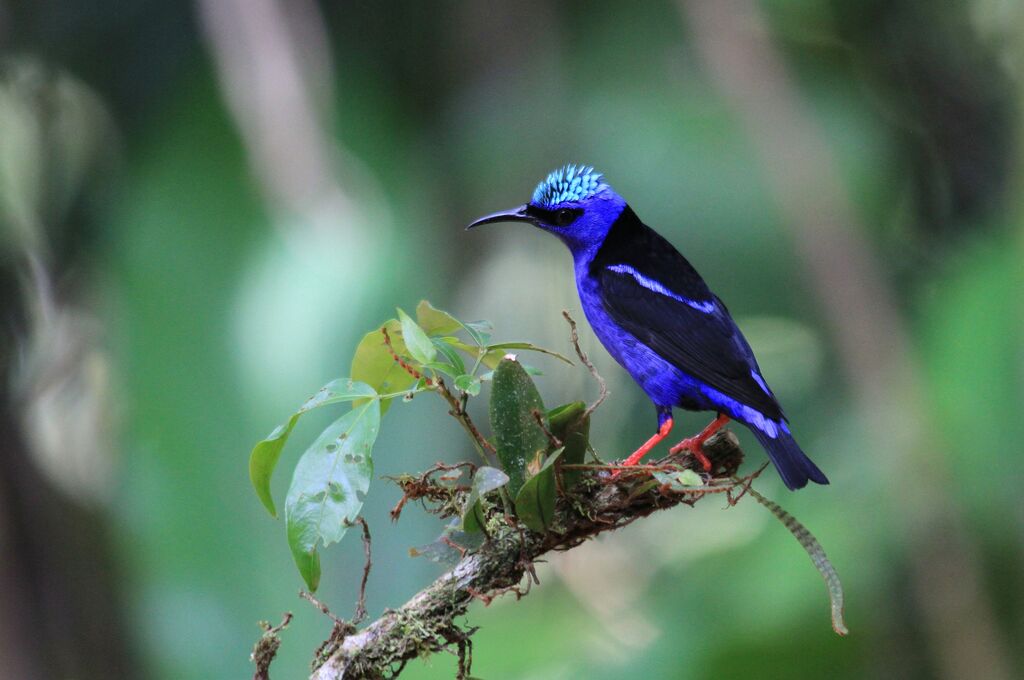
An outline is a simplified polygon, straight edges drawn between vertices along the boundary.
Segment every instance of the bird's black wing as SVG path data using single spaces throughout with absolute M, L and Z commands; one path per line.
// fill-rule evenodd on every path
M 783 414 L 773 395 L 761 384 L 757 364 L 745 340 L 723 304 L 710 291 L 703 280 L 685 258 L 667 241 L 633 217 L 637 224 L 628 224 L 628 233 L 617 224 L 592 262 L 590 274 L 598 280 L 603 306 L 614 321 L 662 357 L 684 372 L 727 396 L 755 409 L 771 419 L 784 418 Z

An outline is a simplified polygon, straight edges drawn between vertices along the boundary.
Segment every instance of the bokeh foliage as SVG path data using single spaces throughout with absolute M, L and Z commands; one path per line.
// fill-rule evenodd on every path
M 372 4 L 294 3 L 293 27 L 312 17 L 329 49 L 326 64 L 316 61 L 317 39 L 305 42 L 306 67 L 315 71 L 332 160 L 353 211 L 327 225 L 266 189 L 219 70 L 200 3 L 15 1 L 0 4 L 0 45 L 5 55 L 38 60 L 66 74 L 104 108 L 117 135 L 76 202 L 25 230 L 4 217 L 2 247 L 6 304 L 18 310 L 24 243 L 47 242 L 59 292 L 92 311 L 110 358 L 121 428 L 107 498 L 97 507 L 117 546 L 110 556 L 134 647 L 149 678 L 245 677 L 257 620 L 297 611 L 274 669 L 283 677 L 302 677 L 314 642 L 327 636 L 328 623 L 294 596 L 301 584 L 279 529 L 261 510 L 244 472 L 247 447 L 330 376 L 345 374 L 367 328 L 425 296 L 466 319 L 486 316 L 515 336 L 568 352 L 560 309 L 577 309 L 567 257 L 553 240 L 513 227 L 466 235 L 460 227 L 478 214 L 520 203 L 547 170 L 579 160 L 600 168 L 633 206 L 691 259 L 740 320 L 800 438 L 834 483 L 786 497 L 785 506 L 816 532 L 845 580 L 852 638 L 837 640 L 828 626 L 812 568 L 765 513 L 740 506 L 724 512 L 708 503 L 691 515 L 653 518 L 540 571 L 543 587 L 518 605 L 502 602 L 477 610 L 476 669 L 487 677 L 816 678 L 933 677 L 951 673 L 914 596 L 948 584 L 920 582 L 908 556 L 914 537 L 896 531 L 902 498 L 916 494 L 915 478 L 894 478 L 882 462 L 904 454 L 889 433 L 866 425 L 821 310 L 814 280 L 788 234 L 756 149 L 708 71 L 688 25 L 672 3 L 401 4 L 385 13 Z M 760 2 L 773 38 L 831 150 L 909 335 L 925 384 L 921 405 L 956 482 L 947 489 L 964 529 L 977 541 L 976 561 L 1005 663 L 1021 669 L 1024 521 L 1019 497 L 1024 379 L 1022 309 L 1024 238 L 1020 148 L 1024 17 L 1013 2 Z M 417 397 L 374 445 L 374 478 L 474 456 L 457 424 L 438 417 L 442 405 Z M 437 566 L 407 554 L 439 533 L 437 521 L 409 512 L 397 526 L 375 532 L 375 570 L 367 593 L 371 614 L 398 605 L 437 573 Z M 605 458 L 621 456 L 650 434 L 655 418 L 644 398 L 587 334 L 582 341 L 611 383 L 614 417 L 595 421 L 591 438 Z M 326 562 L 318 596 L 344 614 L 354 602 L 362 554 L 341 548 Z M 540 391 L 555 405 L 591 389 L 555 358 L 540 357 Z M 398 491 L 370 495 L 362 511 L 373 527 L 384 527 Z M 407 670 L 411 678 L 452 677 L 455 660 L 438 657 Z M 3 159 L 5 176 L 24 180 L 25 158 Z M 288 476 L 278 474 L 269 485 L 275 498 L 285 498 Z M 309 432 L 328 426 L 326 416 L 310 413 Z M 12 341 L 2 358 L 13 365 L 19 349 Z M 685 427 L 699 428 L 704 416 L 683 416 Z

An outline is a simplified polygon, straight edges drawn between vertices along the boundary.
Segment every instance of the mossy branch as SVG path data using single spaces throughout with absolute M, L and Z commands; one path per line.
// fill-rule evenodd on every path
M 511 592 L 520 598 L 536 578 L 533 565 L 545 553 L 572 549 L 593 536 L 620 528 L 642 517 L 683 504 L 692 505 L 708 494 L 742 492 L 749 480 L 730 479 L 743 457 L 734 434 L 723 430 L 705 443 L 705 451 L 722 476 L 717 476 L 704 486 L 678 491 L 653 480 L 649 473 L 659 465 L 638 467 L 611 480 L 606 471 L 588 470 L 585 479 L 572 494 L 558 498 L 554 529 L 545 533 L 532 532 L 504 517 L 498 508 L 489 521 L 490 540 L 396 610 L 390 610 L 361 630 L 341 635 L 330 642 L 312 676 L 313 680 L 343 680 L 392 678 L 397 676 L 408 661 L 425 654 L 456 649 L 459 655 L 459 677 L 469 677 L 469 634 L 456 621 L 475 599 L 488 604 L 493 598 Z M 520 587 L 527 575 L 526 589 Z

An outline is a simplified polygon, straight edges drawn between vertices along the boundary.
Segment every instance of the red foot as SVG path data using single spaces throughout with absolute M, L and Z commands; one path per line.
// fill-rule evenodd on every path
M 670 453 L 675 454 L 684 450 L 689 450 L 703 466 L 704 470 L 709 472 L 712 468 L 712 463 L 704 453 L 702 448 L 705 441 L 713 435 L 731 419 L 727 415 L 719 414 L 717 418 L 706 427 L 697 435 L 684 439 L 676 445 L 670 448 Z
M 669 434 L 673 426 L 673 419 L 668 417 L 661 425 L 657 433 L 651 437 L 639 448 L 621 463 L 622 466 L 633 466 L 639 463 L 642 458 Z M 614 473 L 613 477 L 620 473 L 621 471 Z

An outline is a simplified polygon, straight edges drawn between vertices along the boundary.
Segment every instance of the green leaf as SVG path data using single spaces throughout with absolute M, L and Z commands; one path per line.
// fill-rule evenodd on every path
M 657 481 L 675 491 L 688 491 L 694 488 L 703 486 L 703 480 L 695 471 L 688 469 L 673 472 L 653 471 L 652 475 Z
M 426 300 L 422 300 L 418 305 L 416 311 L 418 321 L 421 328 L 430 336 L 442 336 L 451 335 L 461 329 L 466 331 L 474 343 L 481 347 L 487 346 L 493 332 L 493 325 L 488 321 L 479 321 L 465 322 L 442 310 L 435 308 Z M 476 349 L 466 345 L 464 350 L 475 356 Z
M 481 347 L 486 346 L 490 341 L 493 330 L 493 326 L 490 321 L 483 320 L 470 322 L 461 322 L 463 327 L 471 337 L 475 343 Z
M 385 344 L 383 333 L 378 329 L 366 334 L 357 347 L 352 361 L 351 374 L 353 379 L 364 382 L 376 390 L 378 394 L 392 394 L 408 389 L 417 381 L 397 363 Z M 391 319 L 382 325 L 388 330 L 394 350 L 400 354 L 407 354 L 407 349 L 401 334 L 401 326 L 397 320 Z M 380 402 L 382 415 L 390 407 L 391 399 L 385 399 Z M 357 401 L 356 406 L 366 403 Z
M 250 479 L 256 494 L 271 515 L 276 517 L 277 513 L 270 490 L 271 477 L 285 445 L 301 415 L 321 406 L 360 399 L 374 399 L 377 395 L 376 391 L 367 384 L 347 378 L 339 378 L 327 384 L 305 402 L 289 419 L 286 423 L 275 428 L 266 438 L 255 445 L 251 453 L 249 464 Z
M 479 394 L 481 387 L 481 382 L 480 378 L 468 374 L 464 374 L 457 377 L 454 382 L 456 388 L 473 396 L 475 396 Z
M 417 323 L 402 310 L 397 309 L 402 331 L 403 338 L 410 356 L 421 364 L 428 364 L 436 359 L 437 351 L 429 337 Z
M 326 405 L 363 399 L 372 399 L 378 396 L 377 391 L 366 383 L 349 378 L 338 378 L 327 384 L 300 406 L 297 415 L 303 414 L 309 411 Z
M 583 417 L 586 410 L 586 404 L 581 401 L 575 401 L 552 409 L 548 414 L 551 431 L 563 444 L 564 450 L 560 460 L 559 467 L 567 464 L 576 465 L 584 463 L 589 444 L 590 416 Z M 567 470 L 562 472 L 563 489 L 569 490 L 577 483 L 581 476 L 583 470 Z
M 478 500 L 485 494 L 509 483 L 509 475 L 493 467 L 484 466 L 477 469 L 463 510 L 462 521 L 462 529 L 466 532 L 481 531 L 483 524 L 483 519 Z
M 256 494 L 264 506 L 273 517 L 278 516 L 272 496 L 270 486 L 271 477 L 289 436 L 301 415 L 297 413 L 292 415 L 286 423 L 278 426 L 264 439 L 256 444 L 250 453 L 249 470 L 251 483 Z
M 466 368 L 461 356 L 455 350 L 452 345 L 447 342 L 444 338 L 431 338 L 435 347 L 451 364 L 454 369 L 454 375 L 466 374 Z
M 572 361 L 563 355 L 555 351 L 540 347 L 528 342 L 505 342 L 503 343 L 492 344 L 487 346 L 487 351 L 501 351 L 506 352 L 509 350 L 524 350 L 538 352 L 552 356 L 572 366 L 574 365 Z
M 463 323 L 447 312 L 433 307 L 429 301 L 423 300 L 417 305 L 416 312 L 418 324 L 429 336 L 436 336 L 451 335 L 463 327 Z
M 514 498 L 525 481 L 525 469 L 528 461 L 547 450 L 549 441 L 545 433 L 534 417 L 533 412 L 546 413 L 540 396 L 532 380 L 519 362 L 507 357 L 500 362 L 494 372 L 493 383 L 490 401 L 490 420 L 495 439 L 497 455 L 510 479 L 509 489 Z
M 452 377 L 456 377 L 460 374 L 456 368 L 456 367 L 446 362 L 434 361 L 426 363 L 422 367 L 431 369 L 435 371 L 443 373 Z
M 525 482 L 516 497 L 515 502 L 516 514 L 523 523 L 533 531 L 542 532 L 550 527 L 554 517 L 555 504 L 557 493 L 557 485 L 555 477 L 555 464 L 563 453 L 565 448 L 559 448 L 548 457 L 539 471 Z
M 362 508 L 363 501 L 360 495 L 368 490 L 373 469 L 371 450 L 379 431 L 381 411 L 379 401 L 373 400 L 348 412 L 325 429 L 298 461 L 286 499 L 285 510 L 287 537 L 297 567 L 310 590 L 316 590 L 319 576 L 318 546 L 327 546 L 341 539 Z

